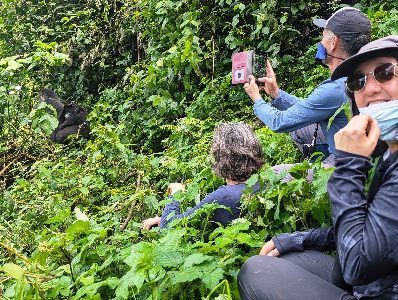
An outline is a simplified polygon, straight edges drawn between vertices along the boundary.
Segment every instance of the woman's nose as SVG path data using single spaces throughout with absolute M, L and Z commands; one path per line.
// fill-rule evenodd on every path
M 368 95 L 372 95 L 381 91 L 382 87 L 380 83 L 374 78 L 373 74 L 369 74 L 366 79 L 366 83 L 364 87 L 364 93 L 366 93 Z

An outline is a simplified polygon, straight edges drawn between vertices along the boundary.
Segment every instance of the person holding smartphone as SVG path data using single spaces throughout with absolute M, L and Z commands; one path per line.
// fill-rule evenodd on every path
M 333 166 L 334 162 L 335 145 L 333 139 L 334 134 L 346 125 L 348 121 L 343 111 L 337 114 L 329 127 L 328 124 L 329 120 L 347 99 L 344 92 L 345 77 L 334 81 L 329 78 L 324 81 L 305 99 L 300 99 L 280 89 L 277 82 L 275 74 L 269 61 L 267 61 L 266 70 L 266 76 L 258 79 L 265 86 L 258 86 L 254 77 L 249 75 L 249 82 L 245 83 L 244 88 L 248 96 L 254 101 L 254 111 L 258 118 L 274 132 L 290 132 L 302 151 L 305 144 L 311 144 L 315 129 L 319 123 L 317 132 L 318 138 L 324 133 L 328 146 L 327 156 L 324 162 L 325 164 Z M 358 9 L 350 7 L 345 7 L 335 12 L 328 20 L 320 19 L 314 20 L 314 24 L 319 27 L 324 28 L 321 41 L 318 45 L 318 49 L 315 59 L 329 68 L 331 74 L 337 66 L 350 56 L 356 54 L 361 47 L 370 41 L 371 27 L 368 17 Z M 261 96 L 260 91 L 264 91 L 273 100 L 268 104 Z M 315 147 L 315 151 L 323 150 Z
M 349 58 L 336 68 L 331 78 L 337 80 L 347 76 L 346 91 L 352 103 L 354 116 L 346 126 L 335 134 L 336 156 L 336 168 L 328 181 L 328 191 L 332 211 L 333 227 L 313 229 L 301 232 L 279 234 L 264 244 L 259 255 L 251 258 L 244 264 L 238 276 L 239 288 L 242 299 L 295 299 L 299 300 L 324 299 L 398 299 L 398 103 L 398 34 L 373 41 L 361 48 L 358 54 Z M 373 172 L 371 156 L 380 140 L 388 144 L 388 149 L 378 161 L 368 189 L 367 180 Z M 336 250 L 336 258 L 322 252 Z

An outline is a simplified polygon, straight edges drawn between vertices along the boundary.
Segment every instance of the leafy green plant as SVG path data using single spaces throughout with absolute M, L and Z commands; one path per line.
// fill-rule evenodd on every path
M 291 170 L 292 181 L 284 182 L 284 174 L 276 175 L 269 166 L 300 161 L 300 155 L 288 134 L 275 134 L 254 118 L 250 101 L 241 86 L 230 86 L 230 57 L 233 52 L 250 49 L 266 52 L 275 69 L 280 87 L 303 98 L 329 74 L 312 63 L 319 32 L 315 32 L 311 20 L 315 16 L 325 17 L 342 4 L 339 0 L 322 3 L 308 0 L 268 2 L 221 0 L 211 2 L 193 0 L 175 1 L 163 0 L 115 1 L 91 0 L 67 2 L 55 0 L 45 1 L 2 1 L 0 8 L 0 179 L 0 298 L 12 299 L 239 299 L 236 276 L 243 262 L 258 251 L 265 240 L 280 232 L 298 230 L 331 224 L 325 183 L 333 169 L 321 169 L 319 160 L 312 165 L 306 160 Z M 165 189 L 170 181 L 184 181 L 188 190 L 179 197 L 183 209 L 190 207 L 224 182 L 212 173 L 208 154 L 214 128 L 219 122 L 245 121 L 252 124 L 263 146 L 266 166 L 248 181 L 249 186 L 260 182 L 261 192 L 244 196 L 242 218 L 225 227 L 214 228 L 209 220 L 215 206 L 205 207 L 189 219 L 175 220 L 171 229 L 144 231 L 139 227 L 143 219 L 160 213 L 167 200 Z M 92 139 L 88 141 L 70 139 L 65 146 L 52 143 L 49 136 L 57 122 L 50 107 L 37 103 L 37 95 L 43 87 L 52 88 L 66 102 L 73 100 L 88 108 Z M 374 37 L 396 33 L 396 2 L 391 0 L 380 3 L 360 1 L 356 4 L 371 17 Z M 314 172 L 314 181 L 305 180 L 310 169 Z

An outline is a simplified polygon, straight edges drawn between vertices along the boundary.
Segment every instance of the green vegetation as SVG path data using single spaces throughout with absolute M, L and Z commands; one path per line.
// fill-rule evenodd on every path
M 343 3 L 337 0 L 322 4 L 313 0 L 283 1 L 188 0 L 62 1 L 5 0 L 0 3 L 0 297 L 15 299 L 239 299 L 236 276 L 244 260 L 257 253 L 265 240 L 277 233 L 330 224 L 326 183 L 331 171 L 321 169 L 315 162 L 315 181 L 310 184 L 304 178 L 310 163 L 305 161 L 293 169 L 294 180 L 281 184 L 268 167 L 275 164 L 296 162 L 300 158 L 288 135 L 273 133 L 257 121 L 252 111 L 252 106 L 242 87 L 231 87 L 230 58 L 233 52 L 254 48 L 269 53 L 282 88 L 304 96 L 328 75 L 324 68 L 315 66 L 313 58 L 320 32 L 315 30 L 310 20 L 316 16 L 326 17 Z M 203 208 L 189 221 L 176 221 L 172 230 L 140 231 L 140 223 L 145 218 L 160 213 L 166 200 L 165 189 L 170 181 L 184 181 L 188 187 L 187 192 L 179 195 L 183 208 L 187 208 L 223 182 L 211 172 L 208 153 L 214 126 L 222 121 L 246 121 L 254 126 L 263 144 L 267 165 L 249 180 L 251 184 L 259 180 L 263 188 L 261 193 L 244 199 L 245 218 L 209 234 L 207 221 L 214 207 Z M 43 105 L 36 106 L 38 92 L 44 87 L 54 89 L 64 101 L 75 101 L 88 108 L 93 138 L 87 141 L 73 139 L 66 145 L 53 144 L 48 135 L 58 125 L 55 116 Z M 362 0 L 355 4 L 370 16 L 375 37 L 398 33 L 398 8 L 395 0 L 376 2 Z M 130 213 L 132 220 L 123 223 Z

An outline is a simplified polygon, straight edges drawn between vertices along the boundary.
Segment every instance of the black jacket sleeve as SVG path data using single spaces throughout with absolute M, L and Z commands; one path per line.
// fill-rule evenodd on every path
M 336 150 L 336 168 L 328 183 L 328 190 L 331 203 L 333 222 L 334 222 L 336 243 L 344 279 L 349 285 L 360 285 L 367 284 L 387 275 L 398 266 L 398 172 L 397 155 L 393 155 L 388 158 L 389 164 L 382 175 L 379 188 L 372 201 L 368 201 L 364 194 L 366 178 L 372 165 L 368 158 Z
M 285 233 L 277 235 L 272 238 L 276 248 L 280 254 L 284 254 L 290 252 L 298 251 L 302 251 L 306 249 L 312 249 L 320 251 L 335 250 L 334 230 L 332 226 L 328 228 L 321 228 L 311 229 L 306 231 L 290 233 Z

